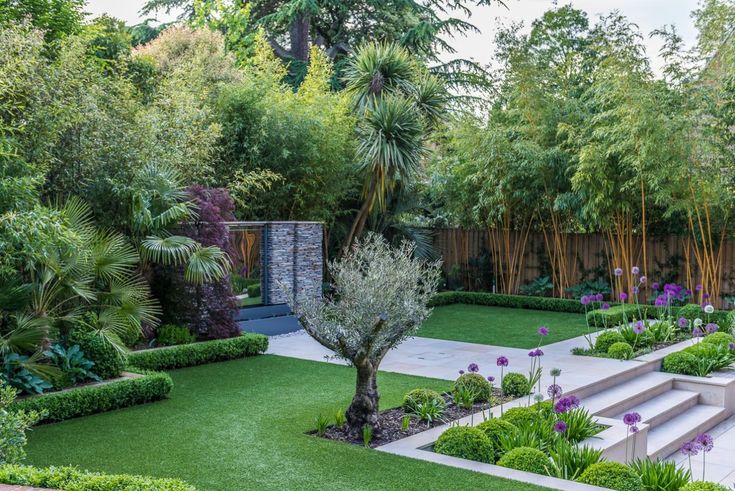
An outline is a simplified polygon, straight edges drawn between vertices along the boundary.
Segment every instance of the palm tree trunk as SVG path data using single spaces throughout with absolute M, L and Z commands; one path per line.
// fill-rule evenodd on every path
M 347 253 L 357 239 L 362 235 L 371 209 L 376 196 L 377 184 L 375 176 L 372 176 L 366 197 L 361 207 L 356 216 L 350 231 L 345 241 L 342 253 Z

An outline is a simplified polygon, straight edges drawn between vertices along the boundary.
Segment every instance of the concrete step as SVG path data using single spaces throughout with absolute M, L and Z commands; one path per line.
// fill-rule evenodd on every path
M 612 418 L 621 420 L 627 412 L 636 412 L 641 415 L 643 422 L 648 424 L 652 429 L 662 424 L 697 405 L 700 397 L 700 393 L 684 390 L 672 389 L 642 403 L 631 407 L 618 413 Z
M 727 418 L 726 410 L 722 407 L 703 405 L 695 405 L 677 416 L 648 431 L 647 453 L 650 459 L 664 458 L 676 452 L 684 441 L 690 440 L 699 434 L 709 430 Z
M 649 372 L 580 400 L 582 404 L 593 415 L 613 418 L 619 414 L 626 412 L 630 409 L 662 394 L 672 389 L 674 377 L 670 374 L 658 372 Z

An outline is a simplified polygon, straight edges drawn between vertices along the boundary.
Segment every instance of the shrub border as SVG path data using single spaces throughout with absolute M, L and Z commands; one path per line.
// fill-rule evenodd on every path
M 459 303 L 473 305 L 493 306 L 513 308 L 519 308 L 585 314 L 585 307 L 577 300 L 553 298 L 503 294 L 484 292 L 441 292 L 433 296 L 429 304 L 433 307 L 448 305 Z
M 145 372 L 141 373 L 126 373 L 123 378 L 106 381 L 85 386 L 18 399 L 10 406 L 16 410 L 37 411 L 43 415 L 38 424 L 57 422 L 69 419 L 151 402 L 165 398 L 173 388 L 173 381 L 169 375 L 161 372 Z
M 261 334 L 245 333 L 237 337 L 180 345 L 163 347 L 133 352 L 128 355 L 128 365 L 137 369 L 146 370 L 167 370 L 195 366 L 215 362 L 235 359 L 258 355 L 264 353 L 268 347 L 268 337 Z

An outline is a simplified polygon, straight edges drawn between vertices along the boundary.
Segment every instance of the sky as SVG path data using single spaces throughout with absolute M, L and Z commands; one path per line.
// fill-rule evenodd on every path
M 696 33 L 690 14 L 696 7 L 699 0 L 572 0 L 561 4 L 571 3 L 574 7 L 586 11 L 592 19 L 616 9 L 638 25 L 645 36 L 655 29 L 668 24 L 675 24 L 688 47 L 693 45 L 696 39 Z M 494 49 L 493 39 L 499 25 L 513 21 L 523 21 L 527 27 L 546 10 L 553 6 L 555 0 L 506 0 L 507 8 L 500 6 L 474 8 L 470 21 L 478 27 L 481 32 L 452 40 L 452 44 L 458 52 L 455 57 L 470 58 L 483 64 L 490 63 Z M 88 0 L 87 11 L 94 16 L 105 13 L 133 24 L 144 20 L 138 12 L 146 0 Z M 657 55 L 661 45 L 659 40 L 646 37 L 646 47 L 655 72 L 659 71 L 661 62 Z M 175 15 L 159 14 L 158 21 L 172 21 Z

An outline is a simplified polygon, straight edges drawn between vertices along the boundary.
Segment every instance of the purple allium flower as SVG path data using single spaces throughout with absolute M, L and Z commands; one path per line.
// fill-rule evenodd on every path
M 507 367 L 509 363 L 509 362 L 508 358 L 504 356 L 501 356 L 497 358 L 496 362 L 497 366 L 503 367 Z
M 685 317 L 680 317 L 678 320 L 678 325 L 680 328 L 684 328 L 688 327 L 689 323 L 688 319 L 684 318 Z
M 479 366 L 475 363 L 470 363 L 468 366 L 467 370 L 471 373 L 475 373 L 479 372 Z
M 540 326 L 537 331 L 540 336 L 548 336 L 549 332 L 549 330 L 547 327 L 543 326 Z
M 662 296 L 658 296 L 655 300 L 655 306 L 658 307 L 663 307 L 667 305 L 667 301 L 665 297 L 661 295 Z
M 641 284 L 645 284 L 647 281 L 647 277 L 645 276 L 641 276 L 639 281 L 640 281 Z
M 464 375 L 465 373 L 465 371 L 461 369 L 457 372 L 459 372 L 459 375 Z
M 638 433 L 640 431 L 638 427 L 639 426 L 634 425 L 629 428 L 629 429 L 631 433 Z
M 562 387 L 557 384 L 553 384 L 548 387 L 547 392 L 548 396 L 554 399 L 561 397 L 563 393 Z
M 655 282 L 652 284 L 652 288 L 655 290 L 659 290 L 660 284 L 658 282 Z
M 580 300 L 580 303 L 585 306 L 589 304 L 591 300 L 587 295 L 583 295 Z
M 558 420 L 554 425 L 554 431 L 558 433 L 564 433 L 567 429 L 567 423 L 562 420 Z
M 632 413 L 626 413 L 623 418 L 623 422 L 628 426 L 634 426 L 638 423 L 641 422 L 642 419 L 639 413 L 635 412 L 630 412 Z
M 488 376 L 487 378 L 488 382 L 493 383 L 495 381 L 495 377 L 491 376 Z
M 601 305 L 601 309 L 604 310 L 609 310 L 610 306 L 608 303 L 604 303 Z
M 735 343 L 731 342 L 728 345 L 728 349 L 731 351 L 735 351 Z
M 623 274 L 623 270 L 620 268 L 615 268 L 614 271 L 614 275 L 617 277 L 621 277 Z
M 704 293 L 703 296 L 704 299 L 706 299 L 710 298 L 710 294 L 706 293 Z
M 633 293 L 637 295 L 637 293 L 638 295 L 640 290 L 638 286 L 634 286 L 632 289 Z
M 646 329 L 646 328 L 643 322 L 643 321 L 638 320 L 634 325 L 633 330 L 635 334 L 639 335 L 643 333 Z
M 706 433 L 702 433 L 696 437 L 696 443 L 703 452 L 707 453 L 713 449 L 714 445 L 714 441 L 711 435 Z
M 702 284 L 698 284 L 700 283 L 696 284 L 695 289 L 697 291 L 701 291 L 703 287 Z
M 553 410 L 557 413 L 564 413 L 572 409 L 579 407 L 580 403 L 579 399 L 574 395 L 562 397 L 555 405 Z
M 543 351 L 540 349 L 541 348 L 530 351 L 528 354 L 529 357 L 539 357 L 544 355 Z
M 686 295 L 688 296 L 692 296 L 692 292 L 693 294 L 692 290 L 688 289 L 686 291 Z
M 628 299 L 628 294 L 625 292 L 621 292 L 619 295 L 619 299 L 624 302 Z
M 698 338 L 703 336 L 703 332 L 702 331 L 699 327 L 695 327 L 692 332 L 692 336 L 695 338 Z
M 640 270 L 638 266 L 633 266 L 631 270 L 632 274 L 634 275 L 638 275 L 640 272 Z
M 597 293 L 595 296 L 596 301 L 602 301 L 604 299 L 604 295 L 601 293 Z
M 680 452 L 684 455 L 690 456 L 696 456 L 699 451 L 698 445 L 693 441 L 688 441 L 681 444 L 680 448 Z
M 718 325 L 714 323 L 708 323 L 705 327 L 705 329 L 708 334 L 712 334 L 718 331 Z

